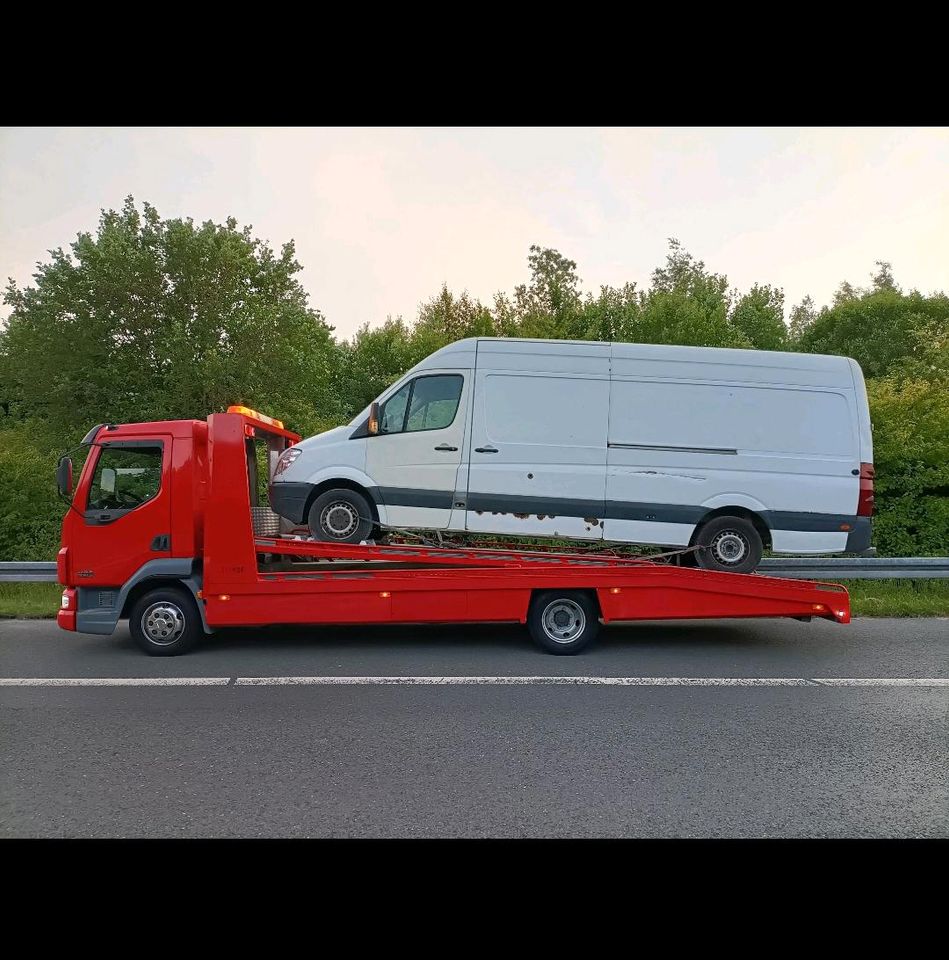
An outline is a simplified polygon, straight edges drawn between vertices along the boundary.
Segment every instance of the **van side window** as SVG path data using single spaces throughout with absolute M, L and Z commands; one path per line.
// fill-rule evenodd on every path
M 157 444 L 153 446 L 122 447 L 118 446 L 104 447 L 97 461 L 88 499 L 88 510 L 131 510 L 155 497 L 159 491 L 161 482 L 162 446 Z
M 455 374 L 417 377 L 404 386 L 385 403 L 382 413 L 382 433 L 413 432 L 443 429 L 451 425 L 456 415 L 463 386 L 463 376 Z
M 384 403 L 381 414 L 381 432 L 386 434 L 402 432 L 409 398 L 414 381 L 410 381 L 401 388 Z

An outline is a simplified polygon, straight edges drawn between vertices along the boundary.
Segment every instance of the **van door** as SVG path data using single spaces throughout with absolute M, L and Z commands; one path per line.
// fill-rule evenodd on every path
M 407 381 L 380 406 L 380 433 L 367 437 L 367 472 L 377 485 L 377 493 L 385 507 L 388 523 L 395 526 L 441 529 L 448 528 L 457 483 L 465 431 L 470 371 L 441 370 L 421 374 Z
M 605 499 L 606 446 L 609 394 L 608 359 L 590 358 L 586 371 L 556 370 L 557 361 L 564 362 L 563 345 L 557 345 L 559 355 L 520 356 L 486 357 L 479 347 L 466 505 L 466 528 L 470 531 L 515 535 L 602 539 Z
M 97 585 L 119 586 L 148 561 L 172 556 L 170 469 L 172 436 L 164 436 L 138 440 L 107 441 L 98 445 L 86 503 L 80 507 L 83 519 L 75 518 L 74 522 L 84 524 L 84 533 L 71 539 L 71 564 L 80 587 L 85 582 Z

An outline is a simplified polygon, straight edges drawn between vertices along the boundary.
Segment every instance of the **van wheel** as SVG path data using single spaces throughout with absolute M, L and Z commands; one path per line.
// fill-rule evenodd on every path
M 762 539 L 752 523 L 744 518 L 732 516 L 719 516 L 705 523 L 698 532 L 695 542 L 704 548 L 696 552 L 698 566 L 705 569 L 720 571 L 743 573 L 753 572 L 760 562 L 763 551 Z
M 194 646 L 202 631 L 194 599 L 188 591 L 180 588 L 169 587 L 152 590 L 142 595 L 134 604 L 129 615 L 129 627 L 131 635 L 144 651 L 153 656 L 175 656 L 186 652 Z
M 557 655 L 569 655 L 578 653 L 587 647 L 596 637 L 600 628 L 596 604 L 588 594 L 578 591 L 545 591 L 535 595 L 531 603 L 527 620 L 528 629 L 535 642 L 548 652 Z
M 355 544 L 370 537 L 374 522 L 372 518 L 371 507 L 364 496 L 348 488 L 336 488 L 327 491 L 316 498 L 309 511 L 308 524 L 312 536 L 319 541 Z

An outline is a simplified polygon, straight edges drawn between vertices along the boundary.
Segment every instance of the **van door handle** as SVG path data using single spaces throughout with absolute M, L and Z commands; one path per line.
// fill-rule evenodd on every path
M 437 451 L 451 452 L 455 452 L 459 449 L 455 446 L 452 446 L 446 443 L 443 443 L 433 448 Z
M 497 448 L 491 447 L 478 447 L 480 448 L 475 448 L 475 452 L 482 453 L 488 453 L 493 454 L 499 452 Z

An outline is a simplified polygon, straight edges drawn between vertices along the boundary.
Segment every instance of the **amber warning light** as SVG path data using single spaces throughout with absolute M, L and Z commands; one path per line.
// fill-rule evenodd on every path
M 243 415 L 271 425 L 281 429 L 285 428 L 283 422 L 242 405 L 232 405 L 227 408 L 227 413 L 235 413 Z

